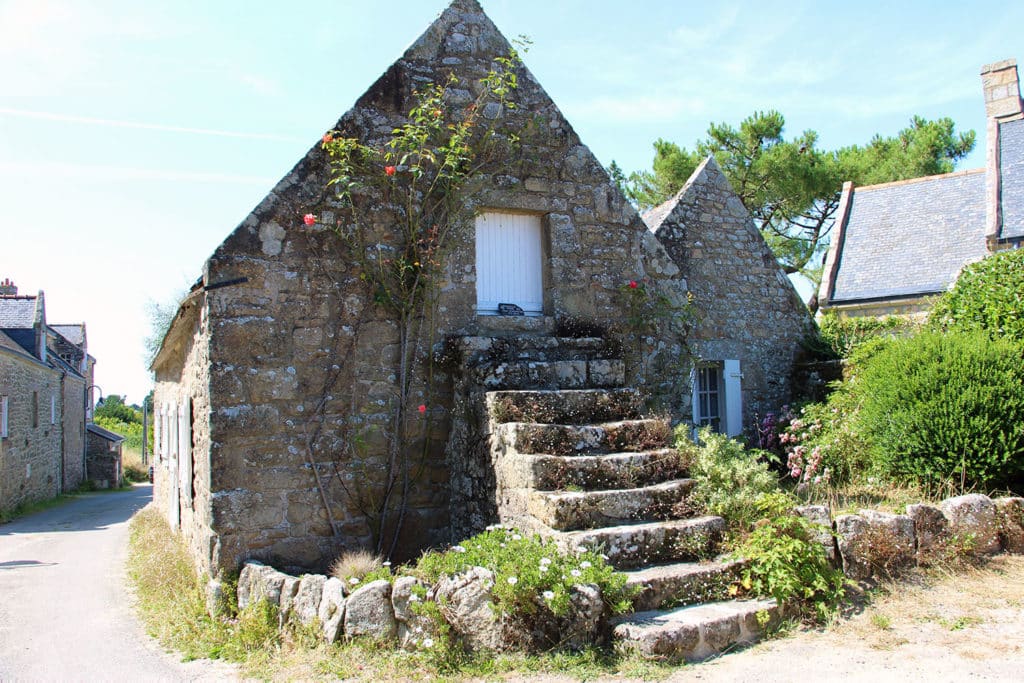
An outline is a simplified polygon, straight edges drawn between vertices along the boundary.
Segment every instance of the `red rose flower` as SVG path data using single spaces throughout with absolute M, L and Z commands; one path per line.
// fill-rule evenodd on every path
M 304 215 L 303 221 L 306 226 L 312 226 L 316 222 L 316 218 L 314 214 L 309 213 Z
M 424 404 L 420 404 L 417 409 L 419 413 L 423 414 L 425 413 L 427 409 L 425 405 Z
M 322 142 L 325 144 L 330 143 L 333 139 L 333 135 L 329 132 L 324 134 L 322 138 Z
M 629 287 L 632 289 L 637 289 L 638 285 L 637 281 L 633 280 L 632 279 L 629 283 Z
M 390 177 L 390 176 L 394 176 L 396 172 L 396 167 L 394 166 L 385 166 L 384 169 L 385 174 Z

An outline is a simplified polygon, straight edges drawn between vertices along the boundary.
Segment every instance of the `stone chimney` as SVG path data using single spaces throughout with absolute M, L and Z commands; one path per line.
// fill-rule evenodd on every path
M 0 296 L 16 296 L 18 292 L 17 286 L 9 279 L 5 278 L 0 284 Z
M 1009 59 L 982 66 L 981 74 L 987 118 L 1006 118 L 1021 114 L 1024 110 L 1020 94 L 1016 59 Z

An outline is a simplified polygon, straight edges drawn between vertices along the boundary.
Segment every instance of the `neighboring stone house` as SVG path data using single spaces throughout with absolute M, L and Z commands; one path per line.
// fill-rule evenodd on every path
M 984 66 L 981 73 L 987 117 L 987 167 L 860 188 L 845 183 L 819 293 L 822 311 L 834 310 L 846 316 L 926 315 L 934 298 L 951 288 L 963 267 L 996 251 L 1020 246 L 1024 239 L 1024 104 L 1021 99 L 1016 61 L 1012 59 Z
M 702 422 L 734 435 L 746 430 L 760 412 L 789 400 L 789 370 L 810 318 L 713 161 L 705 162 L 674 200 L 642 220 L 529 71 L 520 64 L 508 107 L 492 102 L 481 110 L 501 136 L 521 141 L 503 157 L 484 159 L 478 174 L 462 189 L 426 311 L 403 322 L 378 304 L 357 264 L 366 252 L 381 260 L 401 241 L 400 224 L 406 208 L 368 190 L 370 241 L 357 247 L 331 229 L 349 205 L 327 193 L 327 157 L 317 143 L 215 251 L 177 313 L 154 360 L 155 500 L 189 544 L 199 567 L 216 574 L 252 556 L 290 567 L 323 568 L 344 548 L 376 546 L 398 560 L 481 529 L 515 510 L 514 478 L 496 472 L 484 399 L 490 389 L 572 389 L 592 403 L 613 387 L 636 386 L 675 422 Z M 333 127 L 338 133 L 379 149 L 413 106 L 415 87 L 450 82 L 446 102 L 457 117 L 468 110 L 496 59 L 509 54 L 509 44 L 474 0 L 456 0 Z M 636 429 L 648 429 L 663 445 L 668 430 L 645 422 Z M 303 225 L 303 216 L 316 210 L 316 225 Z
M 85 453 L 86 389 L 91 383 L 94 360 L 87 352 L 84 325 L 47 325 L 44 295 L 18 295 L 16 287 L 7 279 L 0 284 L 0 508 L 11 509 L 20 504 L 46 499 L 78 487 L 85 476 Z
M 86 461 L 87 479 L 95 483 L 98 488 L 115 488 L 120 485 L 122 478 L 122 447 L 125 437 L 100 427 L 91 422 L 86 425 L 87 435 Z

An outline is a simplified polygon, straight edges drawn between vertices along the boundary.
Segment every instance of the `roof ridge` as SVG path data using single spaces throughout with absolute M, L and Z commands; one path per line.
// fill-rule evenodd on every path
M 935 180 L 945 178 L 959 177 L 981 173 L 985 173 L 986 169 L 982 168 L 969 169 L 940 174 L 919 177 L 869 185 L 859 186 L 853 185 L 854 192 L 866 190 L 872 190 L 917 183 Z

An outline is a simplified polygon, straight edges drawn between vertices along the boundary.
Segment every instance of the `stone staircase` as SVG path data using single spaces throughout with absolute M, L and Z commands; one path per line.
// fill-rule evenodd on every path
M 737 578 L 743 563 L 713 559 L 726 524 L 719 516 L 690 516 L 686 502 L 695 485 L 678 453 L 670 447 L 672 433 L 666 419 L 645 417 L 641 393 L 625 385 L 625 364 L 602 338 L 516 337 L 465 337 L 460 340 L 463 368 L 483 393 L 498 515 L 500 521 L 553 540 L 569 551 L 581 548 L 598 550 L 640 590 L 634 600 L 635 613 L 616 619 L 612 636 L 620 645 L 653 657 L 699 660 L 736 644 L 755 641 L 778 611 L 773 601 L 727 601 L 727 587 Z

